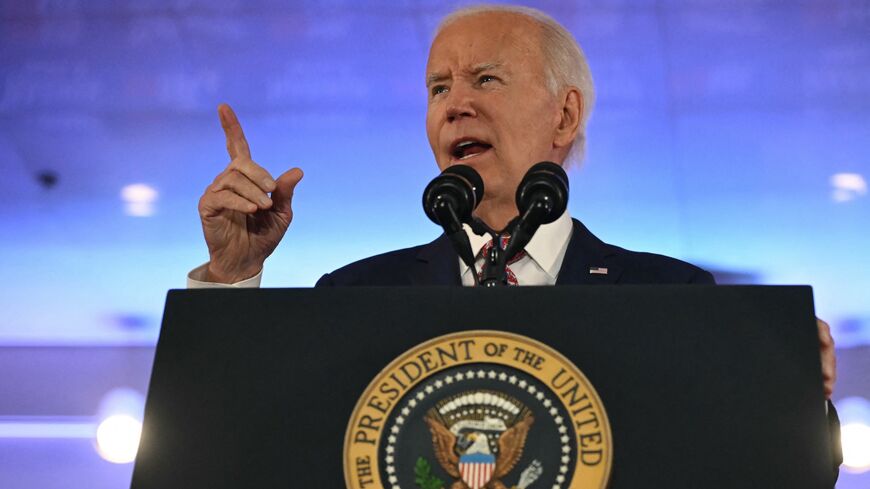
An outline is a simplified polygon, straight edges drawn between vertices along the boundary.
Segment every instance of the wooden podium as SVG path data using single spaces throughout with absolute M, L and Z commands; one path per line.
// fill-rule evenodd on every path
M 132 488 L 345 487 L 414 489 L 419 487 L 474 488 L 518 487 L 522 488 L 581 487 L 594 482 L 581 471 L 594 459 L 588 446 L 597 439 L 579 436 L 583 429 L 566 389 L 547 388 L 548 377 L 533 378 L 543 352 L 577 367 L 597 396 L 599 443 L 608 442 L 607 488 L 674 487 L 762 487 L 815 488 L 832 487 L 831 458 L 811 289 L 807 287 L 715 286 L 660 286 L 526 287 L 491 289 L 450 287 L 221 290 L 182 290 L 169 292 L 146 405 L 143 434 L 132 482 Z M 446 458 L 502 472 L 519 429 L 529 430 L 514 468 L 498 482 L 493 472 L 475 482 L 460 482 Z M 467 339 L 481 352 L 505 359 L 492 364 L 461 349 L 451 351 L 431 341 L 445 335 Z M 436 417 L 453 433 L 450 445 L 439 454 Z M 370 447 L 375 459 L 347 456 L 355 440 Z M 501 349 L 473 338 L 500 337 L 508 338 Z M 511 338 L 529 339 L 533 348 L 518 348 Z M 366 411 L 385 414 L 359 422 Z M 564 424 L 571 437 L 558 435 Z M 536 460 L 542 472 L 534 479 Z

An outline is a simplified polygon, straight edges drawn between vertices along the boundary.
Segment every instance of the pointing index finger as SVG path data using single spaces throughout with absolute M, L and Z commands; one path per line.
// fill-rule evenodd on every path
M 219 104 L 218 110 L 220 121 L 225 134 L 227 150 L 231 158 L 235 159 L 238 157 L 251 158 L 249 147 L 243 131 L 237 117 L 231 107 L 226 104 Z

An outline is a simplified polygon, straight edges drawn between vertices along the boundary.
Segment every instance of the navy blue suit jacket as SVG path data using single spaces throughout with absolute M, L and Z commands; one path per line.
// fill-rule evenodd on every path
M 714 278 L 709 272 L 690 264 L 670 257 L 649 253 L 631 251 L 605 243 L 595 236 L 579 221 L 573 219 L 573 230 L 557 280 L 556 285 L 635 284 L 715 284 Z M 390 286 L 461 285 L 459 259 L 447 237 L 443 235 L 427 244 L 374 256 L 350 264 L 320 278 L 315 286 Z M 833 455 L 833 468 L 835 480 L 839 472 L 839 466 L 842 461 L 839 422 L 834 405 L 828 401 L 828 417 Z M 593 274 L 588 271 L 593 267 L 607 268 L 607 274 Z
M 573 229 L 556 285 L 607 284 L 715 284 L 714 279 L 709 272 L 685 262 L 657 254 L 634 252 L 602 242 L 577 220 L 573 220 Z M 348 265 L 324 276 L 317 282 L 317 286 L 384 286 L 461 285 L 458 255 L 444 234 L 427 244 L 374 256 Z M 607 274 L 589 274 L 590 267 L 607 268 Z

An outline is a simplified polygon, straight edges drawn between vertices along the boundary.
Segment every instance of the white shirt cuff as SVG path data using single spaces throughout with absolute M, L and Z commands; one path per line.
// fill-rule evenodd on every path
M 238 282 L 230 284 L 210 282 L 205 280 L 207 273 L 208 261 L 206 263 L 190 271 L 187 277 L 187 288 L 191 289 L 208 288 L 256 288 L 260 287 L 262 276 L 262 269 L 254 276 Z

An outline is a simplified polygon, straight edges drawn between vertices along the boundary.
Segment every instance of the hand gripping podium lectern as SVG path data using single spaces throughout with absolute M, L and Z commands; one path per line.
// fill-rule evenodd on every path
M 382 489 L 714 488 L 820 488 L 833 486 L 831 444 L 827 426 L 811 288 L 797 287 L 655 285 L 476 288 L 447 287 L 190 290 L 169 292 L 146 405 L 143 434 L 131 484 L 134 489 L 168 488 L 304 487 Z

